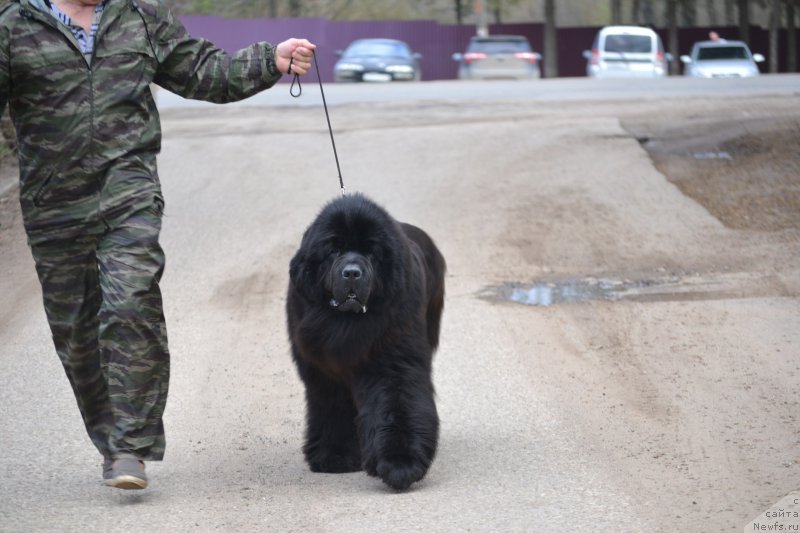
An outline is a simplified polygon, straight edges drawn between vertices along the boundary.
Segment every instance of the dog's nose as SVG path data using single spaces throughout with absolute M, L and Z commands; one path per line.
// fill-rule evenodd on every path
M 349 263 L 343 267 L 342 272 L 343 278 L 350 280 L 356 280 L 360 279 L 363 275 L 363 271 L 358 265 L 353 263 Z

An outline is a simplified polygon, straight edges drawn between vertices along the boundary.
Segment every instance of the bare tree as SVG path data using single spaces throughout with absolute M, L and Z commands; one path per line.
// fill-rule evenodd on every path
M 511 7 L 515 6 L 519 4 L 521 0 L 488 0 L 488 5 L 489 9 L 493 12 L 496 23 L 501 24 L 503 16 L 506 11 L 506 7 Z
M 558 56 L 557 43 L 556 8 L 555 0 L 545 0 L 544 4 L 545 16 L 545 28 L 544 57 L 545 77 L 550 78 L 558 77 Z
M 681 16 L 681 26 L 686 27 L 692 27 L 696 25 L 697 21 L 697 4 L 696 0 L 680 0 Z
M 725 0 L 724 4 L 725 6 L 725 16 L 724 25 L 735 25 L 737 19 L 734 13 L 735 13 L 738 0 Z
M 455 10 L 456 22 L 459 26 L 463 24 L 463 18 L 464 12 L 463 0 L 454 0 L 454 6 Z
M 771 5 L 769 37 L 769 73 L 778 73 L 778 36 L 780 24 L 782 0 L 772 0 Z
M 492 13 L 497 24 L 502 24 L 503 0 L 486 0 L 485 5 L 485 9 L 488 9 Z
M 641 16 L 640 18 L 641 10 L 641 4 L 640 0 L 632 0 L 631 5 L 631 15 L 630 19 L 632 23 L 637 25 L 641 24 Z
M 642 24 L 654 26 L 655 24 L 655 10 L 653 0 L 642 0 Z
M 678 37 L 678 30 L 677 11 L 679 0 L 667 0 L 666 5 L 666 15 L 668 27 L 668 48 L 669 52 L 672 56 L 672 61 L 670 61 L 670 74 L 678 74 L 678 62 L 677 62 L 679 54 Z
M 750 31 L 749 0 L 738 0 L 739 28 L 739 38 L 749 44 L 750 38 Z
M 621 24 L 622 14 L 621 0 L 610 0 L 611 16 L 611 24 L 616 25 Z
M 712 26 L 716 26 L 719 22 L 718 21 L 718 16 L 717 9 L 716 0 L 706 0 L 706 11 L 708 15 L 709 24 Z
M 796 0 L 787 0 L 786 12 L 787 22 L 787 46 L 788 50 L 787 59 L 787 72 L 797 72 L 797 47 L 796 26 L 796 22 L 795 18 L 796 14 Z

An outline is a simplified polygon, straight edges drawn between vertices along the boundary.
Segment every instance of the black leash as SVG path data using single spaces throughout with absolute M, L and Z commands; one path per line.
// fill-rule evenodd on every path
M 312 51 L 313 58 L 320 89 L 327 122 L 338 173 L 338 177 L 342 195 L 346 195 L 346 189 L 344 185 L 334 138 L 326 101 L 315 52 Z M 298 74 L 295 74 L 290 89 L 290 95 L 295 98 L 301 97 L 302 91 L 302 86 Z M 293 59 L 290 59 L 288 73 L 292 75 L 292 65 Z M 297 91 L 295 94 L 295 83 L 297 86 Z

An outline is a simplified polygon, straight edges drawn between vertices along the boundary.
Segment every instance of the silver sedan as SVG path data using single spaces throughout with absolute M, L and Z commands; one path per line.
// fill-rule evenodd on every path
M 761 54 L 752 54 L 746 43 L 739 41 L 716 40 L 718 41 L 703 41 L 694 44 L 691 55 L 682 55 L 680 59 L 685 65 L 684 75 L 692 77 L 709 78 L 732 77 L 752 77 L 760 74 L 757 64 L 766 60 Z

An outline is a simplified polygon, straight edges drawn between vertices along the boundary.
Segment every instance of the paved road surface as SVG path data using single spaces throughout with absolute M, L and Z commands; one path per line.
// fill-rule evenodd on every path
M 309 473 L 302 460 L 303 393 L 289 356 L 283 308 L 288 262 L 305 228 L 323 204 L 340 193 L 321 108 L 292 100 L 279 86 L 274 106 L 164 109 L 165 142 L 159 165 L 167 203 L 163 240 L 168 260 L 163 287 L 173 360 L 166 461 L 148 466 L 153 487 L 140 493 L 113 491 L 100 484 L 100 459 L 85 436 L 71 392 L 51 346 L 37 283 L 12 196 L 0 200 L 0 376 L 0 531 L 714 531 L 739 528 L 798 486 L 797 351 L 800 344 L 800 315 L 797 234 L 750 235 L 728 229 L 659 174 L 637 142 L 620 125 L 620 114 L 660 112 L 690 104 L 685 93 L 665 102 L 597 102 L 576 80 L 527 101 L 502 99 L 506 86 L 488 84 L 495 101 L 465 107 L 460 84 L 446 84 L 448 101 L 408 102 L 395 86 L 348 88 L 332 111 L 347 188 L 368 193 L 398 217 L 428 229 L 447 257 L 449 268 L 442 343 L 434 365 L 442 427 L 439 454 L 428 476 L 407 493 L 395 494 L 364 474 L 322 475 Z M 644 281 L 667 288 L 621 301 L 588 301 L 538 308 L 492 298 L 493 286 L 562 279 Z M 703 96 L 697 112 L 757 112 L 773 88 L 744 97 L 735 85 L 723 84 L 723 95 Z M 776 89 L 787 106 L 799 107 L 795 87 Z M 392 102 L 366 101 L 381 91 L 392 91 Z M 759 293 L 765 275 L 781 282 Z M 287 155 L 299 146 L 309 147 L 305 158 Z M 718 286 L 748 291 L 713 292 Z
M 535 101 L 556 101 L 577 102 L 610 100 L 615 101 L 654 99 L 720 97 L 757 95 L 762 98 L 768 95 L 797 95 L 800 91 L 800 75 L 796 74 L 768 75 L 746 79 L 697 79 L 680 77 L 646 80 L 567 78 L 521 81 L 440 81 L 409 84 L 394 83 L 362 84 L 324 84 L 324 91 L 328 105 L 351 103 L 384 102 L 454 101 L 458 103 L 494 100 L 526 102 Z M 248 106 L 257 105 L 287 105 L 288 84 L 279 84 L 275 90 L 264 92 L 236 105 Z M 212 107 L 216 104 L 186 100 L 166 91 L 160 91 L 158 100 L 160 108 L 189 107 Z M 292 105 L 322 105 L 318 82 L 310 76 L 302 85 L 302 95 Z

